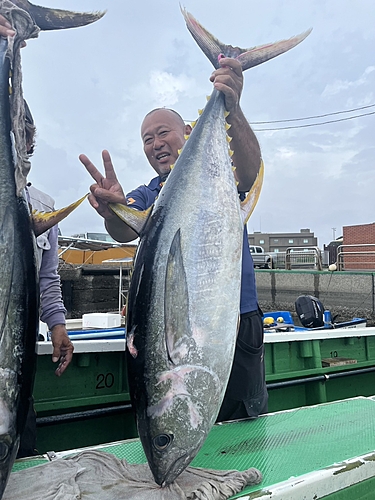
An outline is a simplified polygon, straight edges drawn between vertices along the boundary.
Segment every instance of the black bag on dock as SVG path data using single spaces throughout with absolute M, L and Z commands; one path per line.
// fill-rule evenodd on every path
M 297 298 L 295 305 L 296 311 L 302 325 L 307 328 L 313 328 L 320 327 L 324 326 L 324 307 L 322 303 L 316 297 L 308 295 L 302 295 Z

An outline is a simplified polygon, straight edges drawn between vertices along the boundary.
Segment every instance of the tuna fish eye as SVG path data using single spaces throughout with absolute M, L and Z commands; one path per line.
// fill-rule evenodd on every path
M 8 444 L 4 443 L 5 442 L 0 442 L 0 461 L 3 461 L 8 456 L 9 448 Z
M 153 439 L 153 444 L 155 448 L 159 451 L 164 451 L 169 447 L 173 440 L 173 434 L 160 434 Z

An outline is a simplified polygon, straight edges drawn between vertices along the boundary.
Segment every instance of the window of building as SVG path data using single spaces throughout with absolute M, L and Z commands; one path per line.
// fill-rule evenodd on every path
M 307 243 L 305 244 L 309 243 L 309 240 L 308 239 L 303 239 L 303 243 Z
M 289 239 L 289 243 L 294 243 L 294 240 L 293 239 Z
M 259 241 L 260 244 L 264 244 L 265 240 L 262 239 L 260 240 Z
M 273 241 L 274 243 L 278 243 L 278 239 L 274 239 Z
M 278 253 L 279 251 L 278 247 L 277 249 L 276 247 L 274 250 L 275 253 Z

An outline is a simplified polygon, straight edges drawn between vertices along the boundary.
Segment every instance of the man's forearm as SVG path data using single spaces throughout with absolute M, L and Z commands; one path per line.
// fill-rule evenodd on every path
M 234 152 L 233 158 L 233 163 L 236 168 L 235 175 L 239 183 L 238 190 L 246 192 L 250 190 L 257 176 L 260 166 L 261 156 L 260 147 L 257 139 L 249 124 L 240 108 L 238 108 L 237 113 L 229 113 L 227 120 L 231 127 L 228 131 L 228 135 L 233 138 L 229 146 Z

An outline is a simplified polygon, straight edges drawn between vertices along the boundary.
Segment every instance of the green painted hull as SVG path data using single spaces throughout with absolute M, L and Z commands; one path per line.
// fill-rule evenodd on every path
M 71 365 L 62 378 L 55 377 L 53 364 L 48 350 L 38 356 L 36 379 L 34 389 L 35 406 L 37 413 L 37 447 L 39 452 L 58 451 L 137 437 L 134 415 L 131 408 L 123 340 L 106 341 L 108 351 L 80 352 L 100 343 L 96 341 L 80 341 L 75 343 L 76 349 Z M 282 341 L 270 341 L 266 334 L 265 352 L 266 376 L 269 393 L 269 411 L 272 412 L 360 396 L 370 396 L 375 394 L 375 334 L 366 336 L 359 330 L 352 330 L 354 337 Z M 46 349 L 48 343 L 39 343 Z M 327 362 L 333 366 L 323 367 Z M 372 332 L 368 327 L 364 332 Z

